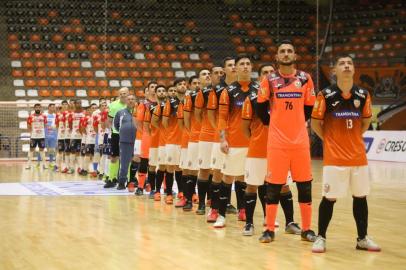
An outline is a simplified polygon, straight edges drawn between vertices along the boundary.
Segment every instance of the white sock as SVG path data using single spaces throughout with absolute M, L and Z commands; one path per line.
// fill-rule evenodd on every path
M 75 154 L 71 154 L 70 157 L 70 166 L 69 167 L 73 169 L 75 169 L 75 161 L 76 155 Z
M 90 160 L 91 162 L 91 156 L 86 156 L 82 159 L 84 160 L 83 165 L 83 169 L 87 171 L 92 171 L 94 170 L 89 170 Z
M 99 172 L 102 174 L 104 174 L 105 165 L 106 159 L 106 155 L 102 155 L 100 159 L 98 169 L 99 167 Z
M 104 170 L 104 174 L 107 175 L 109 174 L 109 169 L 110 159 L 108 159 L 106 158 Z
M 57 153 L 56 154 L 56 163 L 58 168 L 61 169 L 62 169 L 62 162 L 63 156 L 63 152 L 59 152 Z
M 32 163 L 33 151 L 28 151 L 28 155 L 27 160 L 28 166 L 31 167 Z
M 44 151 L 41 151 L 39 152 L 41 160 L 40 163 L 41 164 L 44 166 L 46 165 L 46 156 Z

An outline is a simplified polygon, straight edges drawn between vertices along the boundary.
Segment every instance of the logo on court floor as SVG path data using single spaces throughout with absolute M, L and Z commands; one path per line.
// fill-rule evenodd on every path
M 324 192 L 327 193 L 330 191 L 330 187 L 329 184 L 325 184 L 324 187 Z

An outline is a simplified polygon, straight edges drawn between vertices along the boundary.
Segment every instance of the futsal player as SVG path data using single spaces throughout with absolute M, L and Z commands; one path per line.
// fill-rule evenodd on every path
M 55 163 L 57 142 L 58 138 L 57 128 L 55 124 L 56 118 L 56 108 L 54 103 L 50 103 L 48 106 L 48 111 L 46 115 L 47 116 L 47 120 L 45 132 L 45 143 L 46 145 L 49 162 L 49 169 L 54 169 Z
M 47 118 L 45 114 L 42 113 L 40 104 L 34 104 L 34 113 L 30 114 L 30 115 L 27 119 L 27 123 L 28 129 L 30 133 L 30 149 L 28 153 L 28 163 L 26 169 L 30 169 L 31 167 L 32 158 L 35 152 L 36 147 L 38 146 L 41 160 L 37 165 L 39 168 L 42 162 L 42 166 L 45 170 L 45 155 L 44 151 L 45 147 L 45 126 L 47 122 Z
M 68 172 L 70 174 L 74 174 L 75 168 L 79 163 L 79 157 L 81 153 L 82 134 L 80 131 L 80 124 L 85 114 L 83 110 L 81 100 L 74 100 L 74 111 L 69 114 L 68 120 L 68 124 L 71 131 L 70 149 L 71 153 L 70 158 L 70 168 Z
M 353 197 L 353 214 L 356 224 L 358 236 L 356 243 L 356 249 L 372 251 L 381 251 L 380 247 L 367 235 L 368 219 L 368 211 L 367 198 L 370 188 L 370 184 L 365 147 L 362 134 L 367 130 L 370 124 L 372 115 L 371 106 L 371 98 L 368 91 L 355 85 L 353 80 L 355 69 L 352 57 L 348 55 L 337 56 L 334 66 L 334 72 L 337 78 L 337 83 L 330 86 L 318 93 L 316 102 L 313 109 L 311 127 L 323 141 L 323 171 L 322 198 L 319 208 L 318 235 L 311 250 L 316 253 L 322 253 L 326 251 L 326 232 L 333 213 L 333 208 L 337 199 L 345 196 L 349 187 Z

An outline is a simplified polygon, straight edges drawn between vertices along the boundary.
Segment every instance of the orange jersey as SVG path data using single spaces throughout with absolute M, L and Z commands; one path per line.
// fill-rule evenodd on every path
M 150 127 L 150 147 L 153 148 L 158 148 L 159 144 L 159 139 L 160 135 L 159 133 L 159 129 L 153 126 L 151 123 L 152 114 L 156 113 L 160 115 L 161 108 L 162 107 L 158 106 L 157 102 L 151 102 L 146 106 L 144 118 L 144 123 L 147 123 Z
M 312 113 L 312 118 L 320 120 L 323 120 L 323 157 L 324 165 L 345 166 L 360 166 L 367 165 L 367 160 L 364 142 L 362 135 L 362 123 L 363 119 L 372 117 L 371 106 L 371 99 L 367 90 L 361 89 L 354 85 L 351 91 L 348 95 L 344 95 L 337 85 L 332 85 L 319 93 Z
M 212 87 L 208 87 L 201 90 L 199 90 L 196 97 L 195 102 L 194 104 L 196 109 L 200 109 L 202 114 L 201 130 L 200 132 L 199 141 L 203 141 L 214 142 L 215 140 L 215 136 L 216 130 L 212 126 L 208 118 L 207 110 L 206 106 L 211 88 Z
M 181 148 L 186 148 L 188 147 L 189 137 L 189 132 L 186 128 L 182 128 L 184 129 L 181 129 L 182 133 L 181 142 Z M 184 121 L 184 101 L 186 100 L 183 100 L 183 101 L 179 103 L 179 105 L 177 109 L 177 117 L 178 121 Z
M 222 91 L 219 101 L 219 115 L 218 126 L 219 130 L 226 130 L 226 138 L 228 143 L 230 147 L 248 147 L 249 143 L 249 139 L 244 135 L 241 126 L 242 117 L 241 119 L 242 109 L 244 102 L 247 97 L 256 97 L 258 91 L 259 85 L 255 82 L 235 82 Z
M 215 131 L 214 142 L 219 142 L 220 140 L 218 125 L 218 121 L 219 117 L 218 118 L 219 113 L 218 108 L 218 101 L 220 96 L 222 92 L 228 85 L 223 81 L 222 81 L 214 87 L 215 88 L 210 91 L 208 98 L 206 109 L 209 110 L 213 110 L 215 111 L 216 119 L 217 125 L 216 123 Z
M 162 116 L 163 110 L 165 106 L 166 102 L 166 100 L 165 100 L 161 102 L 160 102 L 157 107 L 161 108 L 160 109 L 154 111 L 154 115 L 159 117 L 159 127 L 158 131 L 159 135 L 159 147 L 165 146 L 166 144 L 168 133 L 167 129 L 163 126 L 162 121 Z
M 136 103 L 133 111 L 133 117 L 136 122 L 137 122 L 137 119 L 138 107 L 141 107 L 142 105 L 138 103 Z M 142 129 L 139 129 L 137 126 L 136 136 L 136 140 L 141 140 L 142 138 Z
M 189 142 L 198 142 L 199 140 L 201 125 L 195 118 L 193 114 L 193 109 L 194 103 L 195 97 L 196 99 L 197 92 L 195 92 L 188 95 L 185 98 L 185 102 L 183 108 L 183 110 L 190 113 L 190 117 L 191 121 L 190 125 L 191 129 L 190 132 Z
M 263 124 L 262 122 L 255 114 L 256 97 L 250 98 L 252 97 L 247 97 L 244 102 L 242 110 L 242 116 L 241 114 L 242 119 L 251 121 L 250 127 L 251 135 L 249 142 L 247 157 L 254 158 L 267 158 L 267 150 L 263 144 L 267 141 L 268 133 L 268 127 Z
M 168 117 L 168 121 L 167 134 L 166 144 L 172 144 L 181 145 L 182 130 L 181 129 L 178 124 L 178 118 L 177 114 L 178 112 L 178 108 L 181 103 L 181 101 L 176 97 L 168 100 L 165 104 L 162 115 L 164 117 Z
M 310 75 L 302 71 L 297 70 L 294 74 L 287 76 L 283 75 L 278 72 L 271 73 L 268 77 L 264 78 L 261 83 L 261 89 L 258 94 L 258 103 L 270 102 L 270 118 L 268 140 L 268 148 L 286 149 L 309 148 L 309 142 L 308 133 L 305 124 L 304 106 L 313 106 L 315 101 L 314 86 Z

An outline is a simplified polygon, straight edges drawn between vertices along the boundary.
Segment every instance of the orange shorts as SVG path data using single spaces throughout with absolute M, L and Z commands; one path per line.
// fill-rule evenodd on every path
M 294 182 L 304 182 L 308 181 L 312 179 L 310 150 L 308 148 L 298 149 L 268 149 L 267 156 L 268 165 L 267 166 L 267 172 L 266 181 L 273 184 L 286 184 L 288 173 L 290 170 L 292 178 Z
M 149 157 L 149 152 L 151 140 L 151 136 L 145 132 L 144 131 L 141 140 L 141 152 L 140 157 L 148 159 Z

